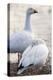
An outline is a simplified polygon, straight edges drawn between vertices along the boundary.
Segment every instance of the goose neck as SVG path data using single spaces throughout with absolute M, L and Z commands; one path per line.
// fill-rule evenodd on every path
M 24 29 L 28 31 L 31 31 L 31 27 L 30 20 L 30 14 L 27 14 L 26 16 L 25 27 Z

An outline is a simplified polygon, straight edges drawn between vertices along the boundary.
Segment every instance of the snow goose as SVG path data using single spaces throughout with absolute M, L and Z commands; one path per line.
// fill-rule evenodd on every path
M 22 32 L 17 32 L 10 36 L 10 38 L 8 46 L 8 54 L 9 52 L 12 53 L 17 53 L 15 52 L 21 53 L 30 45 L 32 41 L 32 37 L 31 32 L 32 31 L 31 28 L 30 21 L 30 17 L 33 13 L 37 13 L 37 11 L 31 8 L 30 7 L 27 11 L 26 16 L 26 21 L 24 29 Z
M 44 40 L 39 39 L 37 40 L 32 41 L 32 43 L 29 47 L 28 45 L 28 48 L 23 52 L 22 57 L 20 61 L 18 66 L 18 70 L 17 74 L 20 74 L 21 73 L 28 68 L 31 64 L 37 66 L 35 65 L 43 66 L 45 63 L 48 55 L 48 51 L 49 52 L 47 47 L 44 41 Z

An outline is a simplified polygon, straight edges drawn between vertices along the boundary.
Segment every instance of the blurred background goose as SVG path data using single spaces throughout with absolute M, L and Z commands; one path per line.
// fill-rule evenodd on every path
M 42 66 L 46 63 L 47 55 L 48 57 L 48 52 L 49 52 L 47 47 L 44 41 L 44 40 L 39 39 L 37 40 L 33 40 L 31 45 L 29 46 L 28 47 L 28 48 L 23 52 L 22 57 L 20 61 L 18 66 L 18 70 L 17 74 L 19 74 L 23 72 L 25 70 L 31 65 L 35 65 L 36 66 L 37 65 Z
M 30 45 L 32 41 L 32 37 L 31 32 L 32 32 L 30 22 L 30 16 L 35 13 L 39 13 L 37 11 L 31 8 L 30 7 L 27 11 L 26 16 L 26 20 L 24 30 L 21 32 L 12 33 L 14 34 L 10 36 L 9 44 L 8 49 L 8 53 L 11 52 L 9 53 L 14 53 L 18 52 L 19 53 L 23 53 L 24 50 Z

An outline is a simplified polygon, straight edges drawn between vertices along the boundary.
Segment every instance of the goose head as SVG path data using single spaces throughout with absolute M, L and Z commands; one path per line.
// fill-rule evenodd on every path
M 32 41 L 32 47 L 35 46 L 39 45 L 40 44 L 45 44 L 45 41 L 41 39 L 36 39 Z
M 27 11 L 28 14 L 31 14 L 38 13 L 38 11 L 32 8 L 29 8 Z
M 28 8 L 26 14 L 26 20 L 24 30 L 26 30 L 30 32 L 32 31 L 30 23 L 30 16 L 35 13 L 38 13 L 38 11 L 36 11 L 36 10 L 32 8 Z

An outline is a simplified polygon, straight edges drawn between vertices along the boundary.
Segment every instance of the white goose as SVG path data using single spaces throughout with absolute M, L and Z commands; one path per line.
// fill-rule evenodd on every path
M 18 66 L 18 70 L 17 74 L 23 73 L 22 72 L 26 69 L 27 69 L 29 65 L 32 65 L 30 64 L 37 66 L 35 65 L 43 66 L 45 63 L 48 55 L 48 51 L 49 52 L 47 47 L 44 41 L 40 39 L 41 40 L 37 39 L 39 40 L 34 40 L 30 46 L 28 46 L 28 48 L 23 52 L 22 57 L 20 61 Z
M 10 36 L 10 38 L 8 48 L 8 54 L 9 52 L 12 53 L 16 53 L 14 52 L 23 53 L 24 50 L 30 45 L 32 41 L 32 37 L 31 32 L 32 31 L 31 28 L 30 21 L 30 17 L 33 13 L 37 13 L 37 11 L 31 8 L 30 7 L 27 11 L 26 16 L 26 21 L 24 29 L 25 30 L 21 32 L 17 32 Z

